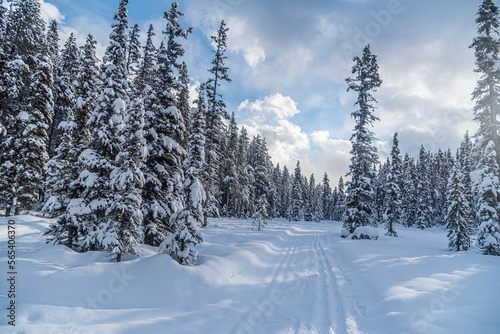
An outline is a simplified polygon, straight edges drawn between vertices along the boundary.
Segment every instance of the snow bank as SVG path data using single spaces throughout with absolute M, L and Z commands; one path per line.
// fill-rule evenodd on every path
M 379 236 L 379 232 L 377 228 L 369 226 L 360 226 L 362 227 L 357 227 L 353 233 L 352 236 L 353 239 L 372 239 L 377 240 Z
M 438 228 L 426 230 L 398 228 L 399 239 L 376 234 L 374 229 L 363 228 L 355 233 L 378 237 L 378 242 L 362 242 L 358 240 L 340 238 L 341 222 L 304 222 L 290 223 L 284 220 L 271 220 L 267 229 L 257 233 L 251 232 L 251 220 L 225 219 L 211 222 L 203 231 L 206 242 L 199 247 L 198 265 L 191 267 L 181 266 L 167 255 L 160 255 L 157 248 L 142 245 L 138 247 L 140 257 L 127 255 L 122 263 L 111 263 L 104 252 L 77 253 L 65 247 L 45 244 L 41 234 L 51 221 L 31 216 L 18 216 L 16 220 L 16 247 L 18 283 L 16 328 L 7 327 L 5 315 L 0 322 L 0 333 L 189 333 L 347 333 L 431 333 L 436 334 L 497 333 L 500 326 L 497 304 L 500 293 L 500 257 L 485 256 L 476 250 L 456 253 L 447 251 L 446 231 Z M 0 262 L 6 273 L 7 218 L 0 218 Z M 0 294 L 0 308 L 6 310 L 8 299 Z M 1 280 L 2 291 L 6 291 L 5 280 Z

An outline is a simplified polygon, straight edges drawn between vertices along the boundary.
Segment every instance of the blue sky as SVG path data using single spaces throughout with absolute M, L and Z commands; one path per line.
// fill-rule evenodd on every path
M 379 102 L 377 113 L 381 120 L 373 130 L 377 135 L 380 158 L 383 162 L 390 151 L 393 133 L 399 131 L 401 150 L 416 157 L 421 144 L 435 152 L 439 147 L 456 149 L 467 129 L 475 131 L 475 125 L 471 123 L 473 102 L 469 99 L 476 83 L 473 52 L 468 47 L 476 34 L 475 15 L 481 0 L 311 0 L 188 0 L 179 2 L 184 25 L 194 27 L 194 32 L 185 43 L 187 64 L 192 78 L 193 96 L 199 82 L 207 79 L 212 55 L 209 36 L 215 33 L 222 18 L 229 28 L 227 62 L 232 83 L 223 85 L 222 90 L 229 112 L 235 111 L 239 125 L 245 125 L 251 135 L 259 133 L 265 136 L 274 162 L 293 170 L 296 160 L 300 160 L 305 175 L 314 173 L 318 181 L 326 170 L 333 184 L 348 171 L 351 132 L 354 125 L 349 115 L 354 109 L 355 93 L 346 91 L 345 79 L 350 75 L 353 56 L 359 55 L 365 44 L 370 43 L 378 58 L 383 85 L 375 95 Z M 107 44 L 111 21 L 119 0 L 44 0 L 42 7 L 45 18 L 56 18 L 60 23 L 62 43 L 72 31 L 81 45 L 90 31 L 100 43 L 99 52 L 101 56 Z M 170 7 L 170 0 L 131 0 L 128 8 L 131 24 L 139 23 L 143 34 L 150 23 L 154 23 L 158 42 L 165 24 L 162 13 Z

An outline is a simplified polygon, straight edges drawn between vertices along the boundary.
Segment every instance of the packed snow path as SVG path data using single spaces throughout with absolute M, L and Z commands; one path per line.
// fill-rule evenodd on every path
M 339 222 L 288 222 L 284 220 L 273 221 L 261 232 L 251 231 L 251 220 L 212 220 L 209 227 L 203 230 L 206 242 L 200 247 L 199 264 L 194 267 L 180 266 L 165 255 L 158 255 L 156 247 L 138 246 L 141 257 L 125 257 L 122 263 L 110 263 L 102 252 L 76 253 L 62 246 L 46 245 L 40 235 L 50 221 L 32 216 L 16 216 L 16 261 L 18 273 L 16 291 L 16 328 L 6 325 L 6 315 L 1 314 L 0 333 L 180 333 L 227 334 L 250 333 L 268 334 L 283 333 L 325 334 L 336 333 L 431 333 L 435 334 L 498 333 L 500 328 L 497 305 L 500 294 L 500 258 L 482 255 L 475 251 L 455 253 L 447 251 L 446 231 L 439 228 L 424 230 L 398 228 L 400 238 L 380 237 L 378 241 L 341 239 Z M 0 218 L 0 265 L 5 276 L 7 272 L 7 219 Z M 0 288 L 0 307 L 5 311 L 8 303 L 6 278 L 2 278 Z

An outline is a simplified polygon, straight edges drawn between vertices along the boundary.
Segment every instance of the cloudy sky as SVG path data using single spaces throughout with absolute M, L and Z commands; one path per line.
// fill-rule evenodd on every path
M 475 132 L 475 125 L 471 123 L 473 102 L 469 99 L 476 82 L 473 52 L 468 47 L 476 34 L 475 15 L 481 0 L 183 0 L 179 0 L 180 8 L 185 14 L 182 20 L 184 25 L 194 27 L 194 32 L 184 44 L 194 92 L 199 82 L 207 79 L 212 55 L 209 36 L 214 34 L 223 18 L 229 27 L 228 62 L 232 83 L 223 85 L 222 90 L 229 112 L 235 111 L 238 123 L 245 126 L 251 135 L 259 133 L 265 137 L 274 162 L 292 170 L 299 159 L 306 175 L 314 173 L 318 181 L 326 170 L 333 184 L 348 171 L 351 132 L 354 124 L 350 116 L 356 97 L 354 92 L 347 93 L 345 80 L 351 73 L 353 56 L 359 55 L 368 42 L 378 58 L 383 85 L 375 95 L 379 102 L 377 115 L 381 120 L 375 126 L 381 160 L 385 160 L 390 150 L 393 133 L 399 132 L 401 151 L 416 156 L 422 143 L 429 150 L 456 148 L 467 129 Z M 103 54 L 108 41 L 111 20 L 119 0 L 44 0 L 42 4 L 43 16 L 59 20 L 62 40 L 74 31 L 81 45 L 89 31 L 100 42 L 99 53 Z M 131 24 L 138 23 L 144 34 L 150 22 L 154 24 L 159 42 L 165 24 L 162 13 L 170 7 L 170 0 L 131 0 L 128 8 Z

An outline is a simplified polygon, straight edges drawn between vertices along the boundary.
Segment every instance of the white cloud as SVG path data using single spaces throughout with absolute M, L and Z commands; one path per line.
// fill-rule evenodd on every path
M 313 142 L 321 144 L 326 143 L 329 139 L 329 131 L 315 131 L 311 134 L 311 138 Z
M 297 103 L 289 97 L 279 94 L 276 94 L 251 102 L 247 100 L 241 103 L 238 109 L 240 115 L 246 115 L 249 117 L 241 123 L 246 127 L 250 135 L 255 135 L 260 134 L 266 138 L 270 155 L 273 157 L 274 162 L 283 164 L 292 165 L 293 162 L 301 157 L 301 151 L 309 149 L 309 139 L 307 134 L 302 131 L 301 127 L 288 119 L 301 112 L 297 108 Z
M 259 99 L 253 102 L 246 100 L 240 104 L 239 109 L 245 109 L 250 112 L 254 114 L 254 117 L 274 117 L 278 119 L 285 119 L 291 117 L 300 112 L 297 108 L 297 103 L 291 98 L 278 93 L 266 97 L 263 99 Z
M 198 93 L 201 83 L 198 81 L 192 78 L 190 79 L 189 90 L 189 102 L 190 106 L 193 106 L 193 102 L 198 98 Z
M 228 38 L 231 42 L 228 46 L 229 50 L 237 53 L 242 52 L 243 55 L 246 62 L 251 68 L 255 68 L 266 59 L 266 54 L 263 46 L 258 37 L 253 35 L 245 21 L 234 19 L 228 19 L 227 26 L 229 27 Z
M 65 16 L 61 14 L 61 13 L 57 7 L 50 3 L 44 2 L 46 1 L 41 0 L 40 4 L 41 16 L 44 21 L 48 22 L 52 20 L 57 20 L 55 21 L 60 22 L 64 20 Z
M 314 131 L 308 135 L 301 127 L 293 121 L 293 117 L 300 114 L 297 104 L 292 98 L 277 93 L 252 102 L 247 100 L 241 103 L 238 108 L 239 114 L 248 116 L 240 124 L 246 128 L 251 136 L 259 134 L 266 138 L 269 151 L 274 163 L 278 163 L 282 166 L 286 165 L 292 169 L 297 160 L 301 161 L 303 175 L 315 174 L 317 178 L 321 177 L 325 171 L 329 173 L 330 178 L 336 182 L 340 176 L 344 176 L 349 167 L 351 144 L 349 140 L 330 138 L 330 131 Z

